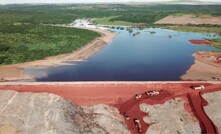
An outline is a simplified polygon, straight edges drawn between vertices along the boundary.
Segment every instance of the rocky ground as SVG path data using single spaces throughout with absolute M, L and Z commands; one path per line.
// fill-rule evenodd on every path
M 220 133 L 221 127 L 221 102 L 220 104 L 221 100 L 221 91 L 217 91 L 219 92 L 213 92 L 204 94 L 203 97 L 208 103 L 208 105 L 204 107 L 204 109 L 206 113 L 213 122 L 218 129 Z
M 200 126 L 198 120 L 194 117 L 193 113 L 190 113 L 186 111 L 184 107 L 185 101 L 180 98 L 174 98 L 176 99 L 166 101 L 164 104 L 159 104 L 153 105 L 145 104 L 147 103 L 140 104 L 140 110 L 148 114 L 149 115 L 144 117 L 144 121 L 149 124 L 150 124 L 149 128 L 147 130 L 146 134 L 160 133 L 181 134 L 188 134 L 192 133 L 196 134 L 200 134 L 201 132 Z
M 1 89 L 0 94 L 0 133 L 14 134 L 31 133 L 35 133 L 42 134 L 40 133 L 55 134 L 68 134 L 79 133 L 84 134 L 97 133 L 101 134 L 108 133 L 114 133 L 121 134 L 130 133 L 126 126 L 123 122 L 124 120 L 117 109 L 113 107 L 105 105 L 99 105 L 83 107 L 80 107 L 56 95 L 47 93 L 21 93 L 14 91 L 8 90 L 2 91 Z

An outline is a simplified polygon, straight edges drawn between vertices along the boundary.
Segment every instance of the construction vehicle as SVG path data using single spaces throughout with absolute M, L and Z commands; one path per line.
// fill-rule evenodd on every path
M 141 133 L 142 132 L 141 128 L 141 124 L 139 119 L 134 119 L 134 123 L 137 128 L 138 128 L 138 132 Z
M 196 90 L 200 90 L 205 89 L 205 86 L 204 85 L 201 85 L 197 86 L 191 86 L 192 89 Z
M 135 97 L 136 100 L 140 99 L 142 96 L 141 94 L 136 94 Z
M 145 91 L 146 95 L 153 96 L 159 95 L 159 91 L 153 91 L 155 90 L 151 91 L 146 92 Z
M 217 77 L 212 77 L 213 80 L 217 80 L 217 81 L 221 79 Z
M 126 120 L 130 120 L 130 118 L 127 113 L 124 113 L 124 116 Z

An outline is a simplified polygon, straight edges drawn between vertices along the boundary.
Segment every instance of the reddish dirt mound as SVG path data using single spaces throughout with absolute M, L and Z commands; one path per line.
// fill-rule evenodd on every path
M 18 84 L 0 85 L 0 90 L 3 89 L 7 89 L 16 90 L 20 92 L 46 92 L 56 94 L 70 100 L 75 103 L 79 105 L 93 105 L 102 103 L 105 104 L 113 104 L 111 105 L 121 104 L 124 102 L 128 101 L 133 96 L 138 93 L 144 93 L 145 91 L 166 89 L 171 92 L 178 94 L 188 91 L 184 90 L 176 90 L 179 89 L 185 89 L 182 87 L 189 87 L 187 86 L 192 84 L 190 83 L 165 83 L 159 84 L 161 83 L 144 84 L 146 83 L 140 84 L 117 84 L 109 83 L 98 84 L 94 83 L 90 84 L 81 83 L 77 84 L 67 84 L 63 83 L 65 84 L 29 84 L 23 85 Z
M 189 40 L 189 42 L 193 43 L 191 44 L 204 45 L 213 45 L 214 43 L 207 40 Z

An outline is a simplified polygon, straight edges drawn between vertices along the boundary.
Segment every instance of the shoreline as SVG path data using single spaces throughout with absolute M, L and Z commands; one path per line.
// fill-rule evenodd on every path
M 194 64 L 190 66 L 190 67 L 186 72 L 185 74 L 181 76 L 181 79 L 184 80 L 200 80 L 205 81 L 210 80 L 214 80 L 214 78 L 219 78 L 220 80 L 217 81 L 221 81 L 221 63 L 217 62 L 215 62 L 216 56 L 221 56 L 221 53 L 209 52 L 199 51 L 201 52 L 194 53 L 193 56 L 195 59 L 195 60 Z
M 100 50 L 107 44 L 111 42 L 112 40 L 116 35 L 116 33 L 109 31 L 110 30 L 91 28 L 83 27 L 73 27 L 65 26 L 69 28 L 74 28 L 85 29 L 97 32 L 102 35 L 100 36 L 102 37 L 98 37 L 86 44 L 82 47 L 76 50 L 71 53 L 63 54 L 61 54 L 54 56 L 47 57 L 41 60 L 34 61 L 16 64 L 0 66 L 0 82 L 10 81 L 23 80 L 28 79 L 32 79 L 33 77 L 24 73 L 24 68 L 29 67 L 40 67 L 38 66 L 45 67 L 50 67 L 60 65 L 62 65 L 63 62 L 77 61 L 81 61 L 85 60 Z

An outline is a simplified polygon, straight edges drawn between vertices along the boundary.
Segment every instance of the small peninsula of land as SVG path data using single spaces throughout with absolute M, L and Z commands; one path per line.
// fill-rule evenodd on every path
M 211 52 L 207 52 L 201 51 L 194 54 L 193 55 L 194 59 L 195 57 L 195 62 L 189 69 L 181 78 L 184 80 L 220 80 L 221 76 L 221 55 L 220 50 L 216 50 L 218 51 Z M 220 46 L 219 42 L 211 42 L 213 41 L 207 40 L 190 40 L 191 43 L 199 45 L 206 45 L 213 46 L 219 48 Z M 210 39 L 213 40 L 217 40 L 219 41 L 219 39 Z
M 54 56 L 52 56 L 45 58 L 41 60 L 34 61 L 22 63 L 9 65 L 0 66 L 0 77 L 1 81 L 10 81 L 26 79 L 30 79 L 33 77 L 25 74 L 23 69 L 27 67 L 40 66 L 51 66 L 65 64 L 64 62 L 73 61 L 79 61 L 84 60 L 91 56 L 95 53 L 101 49 L 108 43 L 112 41 L 116 34 L 110 31 L 105 29 L 81 27 L 83 29 L 85 29 L 97 32 L 102 35 L 100 36 L 102 37 L 98 37 L 93 40 L 80 48 L 70 53 L 65 54 L 61 54 Z M 72 28 L 74 27 L 70 27 L 68 28 Z
M 193 54 L 193 55 L 195 59 L 195 62 L 181 78 L 184 80 L 220 80 L 221 76 L 221 67 L 220 58 L 221 54 L 220 53 L 210 52 L 200 52 Z

